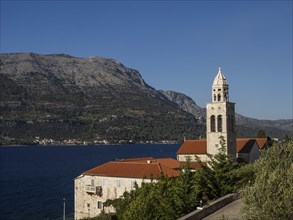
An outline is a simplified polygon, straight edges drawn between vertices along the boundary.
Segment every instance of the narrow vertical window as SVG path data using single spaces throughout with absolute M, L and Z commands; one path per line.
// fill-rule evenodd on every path
M 210 120 L 210 124 L 211 128 L 210 126 L 211 132 L 215 132 L 215 117 L 216 116 L 212 115 Z
M 221 100 L 221 96 L 222 95 L 218 94 L 218 99 L 219 103 Z
M 121 187 L 121 180 L 117 180 L 117 187 Z
M 217 123 L 218 132 L 222 132 L 222 116 L 220 115 L 219 114 L 217 118 L 217 122 L 218 124 Z
M 214 95 L 214 101 L 216 101 L 216 95 Z
M 94 179 L 91 179 L 91 186 L 94 186 Z
M 97 203 L 97 208 L 99 209 L 103 209 L 103 202 L 99 201 Z

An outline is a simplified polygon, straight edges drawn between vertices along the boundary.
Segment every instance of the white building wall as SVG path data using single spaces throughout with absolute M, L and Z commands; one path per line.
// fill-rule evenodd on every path
M 226 102 L 215 102 L 211 103 L 208 103 L 206 107 L 207 116 L 206 117 L 207 144 L 207 153 L 214 155 L 219 153 L 219 148 L 221 147 L 220 142 L 220 137 L 223 136 L 225 141 L 226 141 L 227 153 L 231 155 L 236 156 L 236 142 L 235 119 L 235 108 L 234 103 Z M 218 132 L 218 118 L 217 120 L 218 115 L 222 115 L 222 132 Z M 215 116 L 215 130 L 213 133 L 211 130 L 211 116 Z
M 249 153 L 237 153 L 237 157 L 240 158 L 242 158 L 245 162 L 249 162 Z
M 260 153 L 258 145 L 255 143 L 251 151 L 249 156 L 249 160 L 250 162 L 254 162 L 255 160 L 259 159 L 260 155 Z
M 93 217 L 99 215 L 103 209 L 104 208 L 98 206 L 98 201 L 100 205 L 108 199 L 115 199 L 121 197 L 125 191 L 132 191 L 135 181 L 140 188 L 142 182 L 149 182 L 152 180 L 146 179 L 127 178 L 115 177 L 96 176 L 88 175 L 82 175 L 74 179 L 74 189 L 75 193 L 74 198 L 74 219 L 80 219 L 88 217 Z M 99 186 L 102 188 L 102 194 L 101 196 L 94 193 L 86 192 L 86 186 L 90 186 L 95 188 Z M 116 211 L 111 207 L 104 209 L 107 213 Z
M 250 152 L 248 153 L 238 153 L 237 156 L 238 158 L 242 158 L 243 159 L 247 162 L 253 162 L 258 159 L 259 159 L 260 155 L 259 147 L 258 147 L 257 143 L 255 143 L 252 148 Z
M 186 162 L 188 157 L 189 159 L 190 157 L 190 162 L 197 162 L 196 157 L 196 156 L 203 162 L 207 162 L 208 158 L 206 154 L 181 154 L 177 155 L 177 160 L 180 162 Z

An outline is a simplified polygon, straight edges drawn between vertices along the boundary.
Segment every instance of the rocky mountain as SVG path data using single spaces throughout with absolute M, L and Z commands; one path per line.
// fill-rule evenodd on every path
M 205 118 L 205 109 L 202 108 L 197 105 L 193 99 L 189 97 L 184 94 L 173 91 L 164 91 L 160 90 L 161 93 L 172 102 L 176 103 L 181 109 L 192 114 L 193 115 L 197 118 Z
M 281 120 L 262 120 L 246 117 L 240 114 L 236 113 L 237 135 L 239 137 L 255 137 L 260 129 L 262 129 L 266 132 L 268 136 L 282 138 L 287 134 L 292 136 L 293 130 L 293 119 Z M 205 121 L 206 113 L 206 109 L 199 106 L 189 97 L 181 93 L 176 92 L 172 91 L 159 91 L 163 94 L 171 101 L 177 103 L 178 107 L 185 111 L 189 112 L 197 118 L 201 118 L 201 121 Z
M 157 91 L 145 82 L 138 71 L 126 67 L 116 60 L 98 57 L 82 58 L 73 57 L 65 54 L 42 55 L 31 53 L 19 53 L 17 54 L 1 54 L 0 61 L 1 68 L 0 73 L 0 136 L 2 143 L 13 142 L 18 143 L 28 142 L 36 137 L 57 139 L 106 140 L 113 142 L 120 140 L 133 141 L 146 140 L 151 141 L 166 140 L 181 140 L 184 136 L 193 137 L 198 136 L 203 132 L 203 128 L 192 115 L 178 108 L 176 104 L 167 99 L 163 94 Z
M 250 126 L 252 125 L 262 127 L 273 127 L 278 128 L 284 130 L 292 130 L 293 128 L 293 119 L 272 120 L 261 120 L 248 117 L 238 114 L 236 114 L 236 120 L 238 124 L 246 126 Z
M 74 139 L 90 141 L 102 141 L 106 140 L 113 144 L 121 140 L 128 141 L 154 141 L 169 140 L 180 141 L 184 138 L 195 138 L 205 135 L 205 109 L 201 108 L 189 97 L 183 94 L 171 91 L 157 91 L 145 82 L 138 71 L 127 67 L 115 60 L 99 57 L 79 58 L 64 54 L 43 55 L 32 53 L 18 53 L 14 54 L 0 54 L 0 144 L 9 144 L 30 143 L 38 137 L 42 139 L 46 138 L 55 140 Z M 292 135 L 292 120 L 283 120 L 273 121 L 252 119 L 237 114 L 238 137 L 254 137 L 259 129 L 264 129 L 271 137 L 282 137 L 287 133 Z

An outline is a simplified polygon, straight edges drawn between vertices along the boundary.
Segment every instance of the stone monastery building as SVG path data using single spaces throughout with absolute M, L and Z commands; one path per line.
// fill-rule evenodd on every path
M 163 174 L 169 177 L 175 176 L 179 176 L 179 163 L 177 160 L 170 158 L 163 158 L 159 159 L 151 158 L 133 158 L 131 159 L 125 159 L 118 161 L 112 161 L 86 171 L 79 176 L 75 178 L 74 185 L 75 189 L 74 202 L 74 218 L 79 219 L 97 216 L 103 210 L 103 203 L 108 199 L 113 199 L 121 197 L 125 191 L 130 191 L 135 188 L 135 183 L 139 188 L 143 182 L 148 182 L 155 181 Z M 104 209 L 106 213 L 115 212 L 115 210 L 111 207 Z
M 240 161 L 251 162 L 255 160 L 259 157 L 259 148 L 264 148 L 267 142 L 266 138 L 249 139 L 249 138 L 236 139 L 235 120 L 235 104 L 229 101 L 229 87 L 226 79 L 220 69 L 212 84 L 212 102 L 207 104 L 206 133 L 207 139 L 195 140 L 185 140 L 177 152 L 177 160 L 170 158 L 163 158 L 159 159 L 151 158 L 144 158 L 126 159 L 118 161 L 109 162 L 86 171 L 74 179 L 74 190 L 75 194 L 74 203 L 74 218 L 78 219 L 96 216 L 100 214 L 103 209 L 106 212 L 116 212 L 112 207 L 103 208 L 103 203 L 108 199 L 113 199 L 121 197 L 125 191 L 129 191 L 134 189 L 135 185 L 140 186 L 144 182 L 157 181 L 158 177 L 162 174 L 169 177 L 179 176 L 180 172 L 180 167 L 186 163 L 187 158 L 190 158 L 192 168 L 196 168 L 201 165 L 196 161 L 199 157 L 203 163 L 209 162 L 207 154 L 218 154 L 220 146 L 220 137 L 223 137 L 226 143 L 226 154 L 232 155 Z
M 214 155 L 218 153 L 221 146 L 220 141 L 221 137 L 225 140 L 226 146 L 226 154 L 234 156 L 239 162 L 252 162 L 259 158 L 259 148 L 263 148 L 267 142 L 267 138 L 256 138 L 252 139 L 248 138 L 240 138 L 236 139 L 235 118 L 235 103 L 229 102 L 229 86 L 227 81 L 220 68 L 212 84 L 212 102 L 207 104 L 206 109 L 206 139 L 196 140 L 185 140 L 177 152 L 177 160 L 183 164 L 189 157 L 192 167 L 194 168 L 198 167 L 197 158 L 198 158 L 203 162 L 208 162 L 208 154 Z

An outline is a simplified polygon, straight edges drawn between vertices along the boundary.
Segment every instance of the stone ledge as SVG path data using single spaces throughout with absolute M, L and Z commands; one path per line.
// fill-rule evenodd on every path
M 239 195 L 239 193 L 233 193 L 222 197 L 213 202 L 209 205 L 202 207 L 204 208 L 200 210 L 196 210 L 178 219 L 179 220 L 199 220 L 204 218 L 213 213 L 221 208 L 234 201 L 238 199 Z

